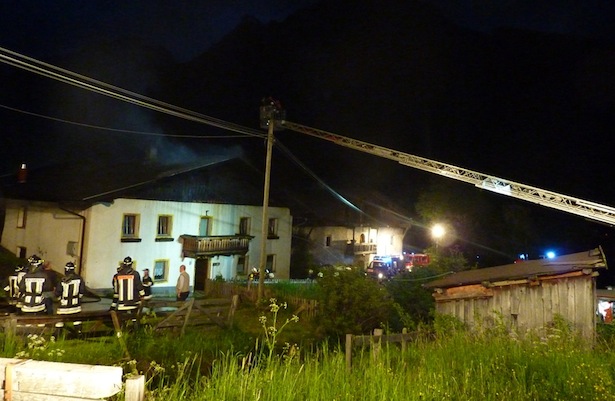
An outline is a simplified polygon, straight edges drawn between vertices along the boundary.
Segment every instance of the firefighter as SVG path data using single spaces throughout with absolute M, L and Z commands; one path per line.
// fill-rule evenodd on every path
M 57 315 L 66 315 L 75 314 L 81 312 L 81 300 L 85 292 L 85 283 L 81 276 L 75 272 L 75 264 L 72 262 L 68 262 L 65 266 L 65 274 L 56 287 L 55 294 L 59 300 L 59 304 L 57 310 Z M 73 327 L 77 335 L 81 334 L 81 321 L 73 321 Z M 57 322 L 56 327 L 58 333 L 65 324 L 62 322 Z
M 45 298 L 43 294 L 44 288 L 48 277 L 45 271 L 43 271 L 42 266 L 45 261 L 36 255 L 32 255 L 28 260 L 29 264 L 28 271 L 23 277 L 19 285 L 19 290 L 21 294 L 23 304 L 21 309 L 23 313 L 36 313 L 40 314 L 46 312 Z
M 19 283 L 27 271 L 26 267 L 21 264 L 16 266 L 14 273 L 10 275 L 5 283 L 6 285 L 4 289 L 8 297 L 8 303 L 17 311 L 19 311 L 21 307 L 21 297 L 19 289 Z
M 48 315 L 53 315 L 53 307 L 55 294 L 58 284 L 58 278 L 55 271 L 52 269 L 51 265 L 48 261 L 43 263 L 42 270 L 47 276 L 43 290 L 43 295 L 45 303 L 45 308 Z
M 136 326 L 138 325 L 137 316 L 138 310 L 145 293 L 144 288 L 139 273 L 133 269 L 133 262 L 131 257 L 127 256 L 120 265 L 120 269 L 113 277 L 112 283 L 114 291 L 114 296 L 111 308 L 124 316 L 121 318 L 126 319 L 130 318 Z

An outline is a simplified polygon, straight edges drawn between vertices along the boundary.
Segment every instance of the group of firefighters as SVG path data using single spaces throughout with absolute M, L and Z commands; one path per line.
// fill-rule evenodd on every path
M 65 264 L 63 277 L 58 279 L 55 272 L 51 269 L 50 265 L 37 255 L 32 255 L 27 261 L 27 265 L 18 265 L 6 281 L 4 289 L 7 295 L 9 304 L 15 308 L 17 313 L 39 315 L 45 314 L 54 315 L 54 298 L 58 300 L 56 315 L 65 315 L 76 314 L 82 311 L 82 299 L 86 291 L 85 281 L 75 270 L 76 266 L 72 261 Z M 151 298 L 151 289 L 153 282 L 146 268 L 142 279 L 137 271 L 133 270 L 133 260 L 127 256 L 117 268 L 117 273 L 113 276 L 112 283 L 114 293 L 110 309 L 122 313 L 131 314 L 136 311 L 142 301 Z M 77 333 L 81 333 L 81 321 L 73 321 L 74 328 Z M 58 322 L 55 327 L 59 329 L 65 326 L 62 322 Z

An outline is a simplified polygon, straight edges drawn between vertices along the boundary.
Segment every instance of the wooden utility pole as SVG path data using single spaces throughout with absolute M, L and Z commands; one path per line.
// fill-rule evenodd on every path
M 266 269 L 267 255 L 267 243 L 269 223 L 268 218 L 268 212 L 270 180 L 272 155 L 273 144 L 275 139 L 273 134 L 276 127 L 276 119 L 283 119 L 284 113 L 279 102 L 276 101 L 271 98 L 267 98 L 262 101 L 260 109 L 260 127 L 268 129 L 267 142 L 267 148 L 265 170 L 263 201 L 261 240 L 259 271 L 259 279 L 257 301 L 260 301 L 264 296 L 264 282 Z
M 264 295 L 264 282 L 267 257 L 268 219 L 268 209 L 269 197 L 270 179 L 271 165 L 274 136 L 273 134 L 275 122 L 271 115 L 268 122 L 267 148 L 265 169 L 264 186 L 262 213 L 261 247 L 260 251 L 259 276 L 258 293 L 257 300 L 260 301 Z

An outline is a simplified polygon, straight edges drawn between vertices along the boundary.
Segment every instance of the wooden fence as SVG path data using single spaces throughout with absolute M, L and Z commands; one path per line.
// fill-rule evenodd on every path
M 205 293 L 206 297 L 230 297 L 238 294 L 242 302 L 256 303 L 258 295 L 258 283 L 254 282 L 244 285 L 231 282 L 218 281 L 212 280 L 207 285 L 208 289 Z M 278 301 L 286 301 L 293 309 L 293 314 L 308 319 L 313 318 L 318 312 L 318 303 L 316 300 L 303 298 L 292 296 L 284 296 Z M 267 300 L 273 297 L 276 297 L 271 289 L 265 287 L 263 297 Z
M 25 314 L 10 314 L 0 317 L 0 325 L 5 333 L 10 335 L 14 335 L 21 331 L 33 332 L 40 329 L 41 333 L 45 328 L 54 328 L 57 323 L 65 323 L 77 321 L 86 322 L 93 322 L 95 323 L 86 329 L 88 333 L 97 331 L 104 326 L 108 330 L 113 330 L 113 321 L 109 311 L 105 310 L 93 311 L 81 312 L 77 314 L 63 315 L 36 315 L 32 316 Z
M 144 304 L 144 308 L 148 308 L 157 315 L 163 316 L 163 319 L 155 325 L 154 330 L 171 329 L 180 329 L 181 335 L 184 335 L 186 326 L 202 326 L 227 327 L 232 326 L 234 317 L 239 301 L 239 295 L 234 295 L 229 298 L 222 298 L 204 299 L 198 300 L 192 299 L 185 301 L 157 300 L 153 299 Z
M 352 351 L 354 347 L 365 346 L 371 347 L 373 357 L 378 358 L 383 343 L 401 343 L 402 352 L 406 350 L 407 342 L 416 340 L 416 333 L 408 333 L 407 329 L 403 329 L 402 333 L 383 335 L 383 329 L 375 329 L 372 335 L 358 335 L 346 334 L 345 353 L 347 370 L 350 371 L 352 364 Z

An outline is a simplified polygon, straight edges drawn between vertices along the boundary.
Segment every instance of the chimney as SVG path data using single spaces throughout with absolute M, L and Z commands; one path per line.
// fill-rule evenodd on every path
M 17 174 L 17 179 L 18 183 L 25 183 L 27 180 L 27 168 L 25 163 L 22 163 L 19 170 Z

